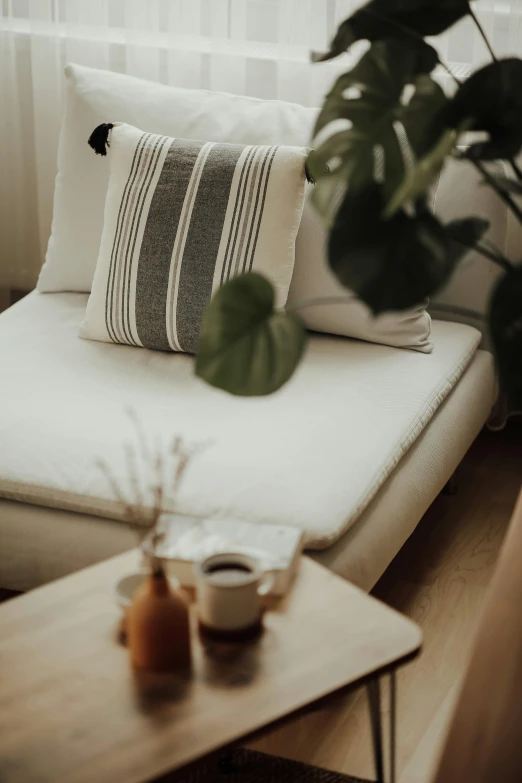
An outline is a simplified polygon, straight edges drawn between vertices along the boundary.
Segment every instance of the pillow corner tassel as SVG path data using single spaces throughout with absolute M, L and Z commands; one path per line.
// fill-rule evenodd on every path
M 315 185 L 316 181 L 311 173 L 309 168 L 307 164 L 305 162 L 305 174 L 307 182 L 313 185 Z
M 107 153 L 107 147 L 110 147 L 109 134 L 114 126 L 113 123 L 102 123 L 95 128 L 88 139 L 88 144 L 95 152 L 97 154 L 105 156 Z

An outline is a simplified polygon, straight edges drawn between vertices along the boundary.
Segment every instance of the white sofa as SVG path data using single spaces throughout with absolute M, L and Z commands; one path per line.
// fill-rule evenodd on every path
M 237 399 L 211 388 L 194 376 L 191 357 L 79 340 L 76 333 L 88 298 L 83 294 L 32 294 L 0 316 L 0 360 L 3 370 L 0 398 L 0 586 L 23 591 L 134 546 L 137 532 L 121 521 L 122 511 L 96 461 L 101 457 L 121 474 L 125 473 L 123 444 L 132 439 L 132 430 L 123 408 L 132 405 L 148 433 L 180 432 L 190 440 L 211 440 L 209 448 L 193 462 L 181 495 L 181 504 L 190 514 L 203 515 L 223 511 L 249 520 L 286 522 L 304 527 L 308 546 L 321 562 L 366 589 L 371 588 L 414 529 L 426 509 L 450 477 L 487 418 L 495 396 L 495 376 L 491 353 L 478 349 L 480 334 L 470 326 L 433 321 L 434 350 L 430 355 L 337 337 L 313 336 L 303 364 L 288 385 L 271 398 Z
M 101 458 L 123 482 L 129 467 L 125 444 L 133 440 L 133 429 L 125 412 L 130 406 L 153 441 L 179 433 L 190 441 L 210 441 L 209 447 L 192 462 L 179 499 L 180 511 L 193 517 L 222 514 L 258 522 L 283 522 L 303 528 L 307 547 L 318 560 L 365 589 L 371 589 L 416 526 L 426 509 L 445 485 L 487 419 L 497 392 L 492 354 L 480 347 L 482 334 L 470 325 L 434 318 L 431 337 L 435 349 L 429 354 L 324 334 L 313 334 L 303 363 L 289 383 L 273 397 L 240 400 L 208 386 L 194 376 L 192 357 L 82 340 L 77 335 L 88 293 L 33 293 L 0 316 L 0 363 L 3 372 L 0 394 L 0 586 L 23 591 L 135 546 L 138 531 L 121 520 L 124 513 L 98 463 Z M 454 216 L 479 210 L 492 220 L 491 238 L 506 248 L 513 239 L 505 209 L 474 180 L 448 177 L 438 188 L 439 213 Z M 459 305 L 483 312 L 494 271 L 472 256 L 434 306 L 434 315 L 454 319 L 447 311 Z M 192 95 L 193 117 L 187 131 L 230 140 L 230 133 L 261 134 L 257 113 L 265 110 L 258 102 L 249 116 L 250 130 L 239 127 L 237 117 L 207 117 Z M 268 110 L 281 124 L 262 129 L 263 138 L 308 138 L 311 110 L 269 102 Z M 117 118 L 106 115 L 118 94 L 120 119 L 133 120 L 122 116 L 126 77 L 110 76 L 117 88 L 99 96 L 98 122 Z M 92 114 L 80 106 L 74 118 L 84 122 L 78 155 L 91 155 L 84 141 L 93 124 Z M 229 97 L 206 95 L 213 107 Z M 66 138 L 62 155 L 77 153 Z M 75 290 L 88 291 L 91 277 L 85 272 L 85 286 Z M 61 210 L 73 208 L 62 193 Z M 74 250 L 75 233 L 68 223 L 70 241 Z M 85 158 L 85 167 L 93 167 L 94 156 Z M 307 128 L 298 118 L 308 111 Z M 80 187 L 77 198 L 87 201 Z

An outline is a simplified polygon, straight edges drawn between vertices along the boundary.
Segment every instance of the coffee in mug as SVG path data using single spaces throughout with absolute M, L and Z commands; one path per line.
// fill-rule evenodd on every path
M 246 554 L 229 552 L 217 554 L 206 558 L 194 566 L 199 621 L 203 630 L 227 636 L 254 634 L 260 630 L 262 614 L 262 597 L 269 592 L 273 584 L 273 575 L 265 573 L 256 559 Z

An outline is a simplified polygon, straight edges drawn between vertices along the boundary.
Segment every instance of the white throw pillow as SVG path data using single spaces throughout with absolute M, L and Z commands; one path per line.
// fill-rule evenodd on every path
M 109 178 L 109 167 L 102 157 L 94 155 L 87 142 L 92 130 L 101 123 L 116 121 L 127 123 L 148 132 L 188 139 L 255 145 L 274 144 L 303 147 L 309 146 L 311 128 L 317 111 L 279 101 L 265 101 L 221 93 L 170 87 L 129 76 L 75 65 L 68 65 L 65 70 L 67 83 L 65 109 L 58 154 L 58 172 L 55 191 L 52 230 L 45 263 L 41 271 L 37 289 L 43 292 L 60 291 L 90 292 L 102 234 L 105 199 Z
M 52 230 L 45 263 L 41 271 L 37 289 L 43 292 L 64 291 L 90 291 L 103 230 L 103 212 L 109 177 L 108 165 L 101 157 L 94 158 L 86 140 L 95 126 L 112 119 L 134 125 L 148 132 L 189 139 L 256 145 L 281 145 L 307 147 L 318 110 L 275 100 L 263 100 L 230 94 L 170 87 L 129 76 L 70 64 L 66 69 L 67 85 L 65 112 L 60 139 Z M 355 300 L 346 305 L 303 309 L 302 316 L 310 329 L 402 347 L 429 350 L 430 318 L 423 308 L 399 314 L 389 314 L 374 320 L 365 305 Z M 294 278 L 288 300 L 347 293 L 331 276 L 326 266 L 325 233 L 307 201 L 297 240 Z
M 511 212 L 492 190 L 484 184 L 483 175 L 468 162 L 450 159 L 445 166 L 433 195 L 433 209 L 445 222 L 473 215 L 483 217 L 489 221 L 488 242 L 499 248 L 511 259 L 517 261 L 520 255 L 521 237 L 520 227 Z M 489 348 L 489 338 L 487 326 L 487 315 L 491 293 L 503 270 L 476 251 L 472 251 L 461 261 L 445 287 L 430 300 L 430 310 L 435 318 L 453 321 L 457 320 L 478 328 L 487 335 L 483 346 Z M 489 170 L 496 175 L 510 176 L 502 160 L 488 163 Z
M 327 297 L 346 298 L 346 302 L 335 304 L 320 303 L 300 310 L 300 314 L 310 330 L 351 337 L 371 342 L 429 353 L 434 349 L 430 339 L 431 319 L 423 306 L 400 312 L 388 312 L 375 317 L 367 306 L 340 284 L 329 267 L 327 260 L 327 235 L 309 199 L 305 204 L 301 224 L 296 243 L 296 259 L 292 281 L 288 297 L 288 304 L 302 300 Z
M 245 145 L 189 140 L 142 132 L 129 124 L 116 123 L 110 132 L 109 160 L 102 161 L 110 170 L 100 251 L 85 318 L 80 330 L 81 337 L 160 350 L 195 352 L 204 312 L 212 294 L 226 281 L 252 270 L 261 273 L 274 284 L 277 307 L 285 306 L 294 264 L 295 241 L 303 207 L 307 148 L 265 145 Z M 102 141 L 100 152 L 106 149 Z

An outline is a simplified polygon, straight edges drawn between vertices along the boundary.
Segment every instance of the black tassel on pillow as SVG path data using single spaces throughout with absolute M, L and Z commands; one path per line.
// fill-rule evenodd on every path
M 89 146 L 98 154 L 105 156 L 107 152 L 106 148 L 110 146 L 108 139 L 109 132 L 113 127 L 113 123 L 103 123 L 96 127 L 91 134 L 88 140 Z
M 307 181 L 311 184 L 315 184 L 315 180 L 312 175 L 307 165 L 305 163 L 305 173 Z

